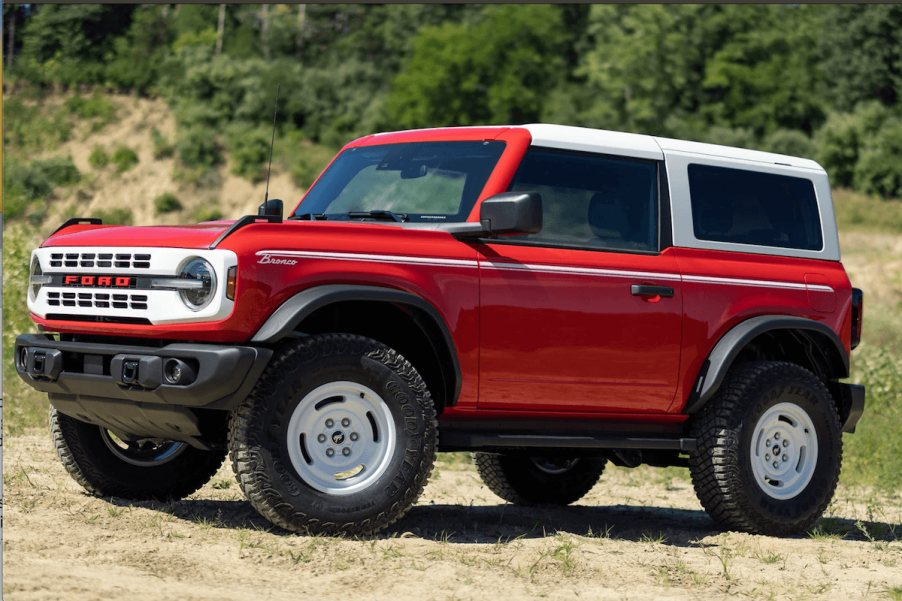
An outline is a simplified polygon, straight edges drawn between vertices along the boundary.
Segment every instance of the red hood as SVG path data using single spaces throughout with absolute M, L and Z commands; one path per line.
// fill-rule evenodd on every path
M 193 226 L 145 226 L 141 227 L 77 225 L 69 227 L 45 241 L 41 247 L 60 246 L 96 246 L 151 247 L 208 248 L 222 232 L 224 232 L 234 221 L 219 221 Z

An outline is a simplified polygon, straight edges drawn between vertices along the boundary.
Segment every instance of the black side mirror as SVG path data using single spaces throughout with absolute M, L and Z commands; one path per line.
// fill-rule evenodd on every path
M 270 199 L 258 206 L 258 216 L 277 216 L 281 217 L 283 214 L 283 203 L 281 199 Z
M 487 224 L 491 234 L 530 234 L 539 233 L 543 226 L 543 217 L 541 195 L 536 192 L 506 192 L 491 197 L 483 201 L 480 208 L 480 221 Z

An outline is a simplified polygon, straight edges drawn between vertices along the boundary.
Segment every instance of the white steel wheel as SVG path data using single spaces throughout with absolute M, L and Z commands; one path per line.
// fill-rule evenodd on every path
M 391 462 L 397 437 L 395 424 L 388 406 L 376 392 L 364 385 L 349 381 L 338 381 L 322 385 L 307 394 L 299 403 L 290 418 L 287 433 L 287 449 L 291 463 L 302 480 L 311 487 L 323 493 L 340 496 L 353 494 L 366 488 L 382 476 Z
M 758 421 L 753 432 L 751 444 L 751 465 L 756 482 L 765 493 L 775 499 L 785 500 L 793 498 L 806 488 L 812 478 L 817 464 L 818 450 L 817 436 L 814 425 L 809 415 L 797 404 L 784 402 L 773 406 L 764 413 Z

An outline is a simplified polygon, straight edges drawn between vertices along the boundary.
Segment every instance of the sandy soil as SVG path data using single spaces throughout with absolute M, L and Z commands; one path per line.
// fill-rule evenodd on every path
M 484 487 L 464 454 L 440 455 L 437 470 L 420 501 L 393 529 L 372 538 L 352 539 L 300 536 L 273 528 L 243 499 L 229 467 L 224 467 L 206 487 L 186 500 L 169 505 L 94 498 L 85 494 L 64 470 L 43 432 L 7 439 L 4 446 L 4 597 L 7 601 L 151 598 L 156 600 L 339 599 L 586 599 L 707 599 L 734 596 L 769 599 L 898 599 L 902 589 L 902 498 L 878 496 L 867 490 L 841 488 L 822 525 L 832 534 L 779 539 L 718 530 L 700 508 L 684 469 L 608 468 L 600 483 L 579 504 L 566 508 L 520 508 L 503 503 Z

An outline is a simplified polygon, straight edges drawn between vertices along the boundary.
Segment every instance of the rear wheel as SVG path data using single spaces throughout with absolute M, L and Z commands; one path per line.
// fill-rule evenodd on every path
M 124 442 L 104 428 L 74 419 L 51 408 L 50 415 L 51 438 L 58 455 L 69 474 L 91 494 L 137 500 L 155 499 L 160 500 L 179 499 L 196 491 L 209 481 L 221 466 L 226 455 L 225 451 L 205 451 L 192 447 L 186 443 L 153 439 Z
M 781 362 L 752 362 L 732 369 L 713 398 L 693 419 L 689 434 L 698 440 L 698 450 L 690 456 L 690 470 L 697 496 L 710 516 L 728 528 L 778 536 L 800 532 L 814 525 L 829 504 L 838 482 L 842 452 L 841 428 L 835 404 L 824 384 L 811 372 L 797 365 Z
M 568 505 L 582 498 L 597 482 L 605 467 L 606 459 L 594 457 L 541 457 L 510 456 L 477 452 L 472 455 L 478 472 L 484 482 L 492 492 L 510 503 L 521 505 Z

